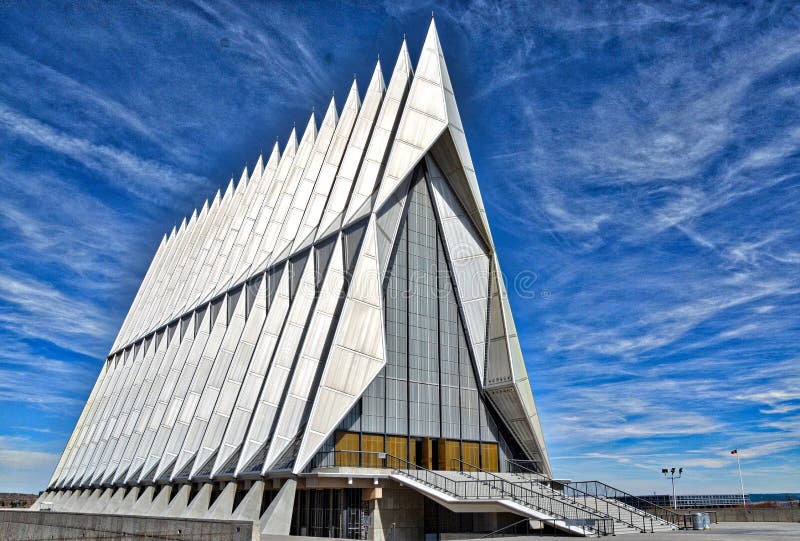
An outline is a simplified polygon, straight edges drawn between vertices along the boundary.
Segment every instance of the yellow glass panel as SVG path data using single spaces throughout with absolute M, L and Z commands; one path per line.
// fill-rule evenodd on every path
M 394 468 L 405 468 L 406 466 L 405 460 L 406 460 L 408 447 L 407 442 L 407 438 L 403 436 L 387 436 L 386 441 L 386 450 L 387 454 L 392 456 L 387 456 L 387 467 Z M 397 459 L 392 458 L 397 456 Z
M 499 459 L 498 450 L 498 445 L 495 443 L 487 443 L 485 442 L 481 444 L 481 464 L 483 470 L 494 472 L 498 472 L 499 470 L 498 457 Z
M 460 462 L 454 459 L 460 459 L 460 445 L 458 441 L 441 439 L 438 442 L 439 449 L 438 454 L 438 458 L 439 462 L 438 469 L 443 470 L 460 470 Z
M 384 450 L 384 439 L 383 435 L 362 434 L 362 451 L 366 452 L 362 456 L 362 467 L 382 467 L 383 462 L 377 454 L 369 454 L 372 453 L 382 453 Z
M 433 459 L 433 440 L 430 438 L 422 438 L 422 463 L 421 461 L 422 467 L 429 470 L 434 468 Z
M 337 432 L 335 445 L 336 455 L 336 466 L 355 467 L 359 466 L 359 434 L 350 432 Z
M 464 463 L 461 468 L 465 471 L 476 471 L 479 466 L 480 458 L 479 442 L 466 442 L 462 442 L 462 459 Z

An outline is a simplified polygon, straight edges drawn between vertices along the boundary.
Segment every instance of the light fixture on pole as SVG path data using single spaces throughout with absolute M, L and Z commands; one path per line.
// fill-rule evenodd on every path
M 745 493 L 743 484 L 743 480 L 741 468 L 740 457 L 737 449 L 731 450 L 731 454 L 736 455 L 737 459 L 738 474 L 739 474 L 741 492 L 743 505 L 746 510 L 746 506 L 747 508 Z
M 671 468 L 663 468 L 661 471 L 665 476 L 671 480 L 672 484 L 672 499 L 673 509 L 677 509 L 677 505 L 675 491 L 675 480 L 681 477 L 684 469 L 682 467 L 678 468 L 673 467 Z

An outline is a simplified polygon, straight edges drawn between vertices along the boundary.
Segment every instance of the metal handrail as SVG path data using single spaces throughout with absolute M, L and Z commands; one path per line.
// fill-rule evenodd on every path
M 577 501 L 573 504 L 536 491 L 521 484 L 511 482 L 495 473 L 484 470 L 459 458 L 454 457 L 450 460 L 459 464 L 459 470 L 468 475 L 472 473 L 479 472 L 493 479 L 478 479 L 481 483 L 489 484 L 492 488 L 510 496 L 515 500 L 523 503 L 527 506 L 545 510 L 554 514 L 559 514 L 561 519 L 568 521 L 567 512 L 558 513 L 554 509 L 554 505 L 548 508 L 539 504 L 538 500 L 542 498 L 554 504 L 559 504 L 564 512 L 568 508 L 573 509 L 577 519 L 582 514 L 587 514 L 587 518 L 603 525 L 603 528 L 588 528 L 604 535 L 614 535 L 614 520 L 610 515 L 604 516 L 585 508 L 581 508 Z M 530 495 L 535 496 L 536 504 L 532 504 L 529 500 Z M 519 490 L 524 491 L 524 498 L 519 494 Z M 506 490 L 506 485 L 510 485 L 511 490 Z M 588 526 L 582 525 L 585 533 Z M 500 488 L 495 488 L 498 483 Z M 464 466 L 470 468 L 465 470 Z M 611 526 L 609 531 L 608 524 Z
M 557 491 L 550 486 L 550 490 L 563 494 L 565 498 L 571 498 L 577 502 L 579 497 L 583 498 L 583 504 L 599 511 L 603 511 L 597 506 L 601 502 L 605 504 L 605 514 L 623 523 L 644 533 L 648 532 L 647 526 L 650 521 L 650 532 L 654 532 L 653 525 L 653 517 L 640 509 L 626 505 L 620 501 L 616 504 L 607 499 L 583 490 L 573 487 L 569 487 L 565 486 L 563 491 Z M 527 467 L 516 464 L 516 466 L 526 470 L 530 473 L 538 476 L 540 472 L 530 471 Z M 595 502 L 594 506 L 587 503 L 587 498 L 593 498 Z M 641 524 L 637 524 L 634 520 L 634 514 L 641 519 Z M 622 512 L 623 508 L 627 512 L 628 520 Z M 571 494 L 565 492 L 568 487 Z M 514 474 L 519 475 L 519 472 L 509 472 Z M 613 508 L 617 513 L 612 512 Z M 549 477 L 544 480 L 550 480 Z M 527 481 L 532 483 L 535 481 Z
M 369 457 L 369 467 L 389 469 L 413 479 L 459 499 L 492 499 L 491 489 L 527 507 L 545 511 L 556 520 L 562 520 L 569 525 L 570 520 L 567 511 L 572 509 L 576 519 L 589 520 L 595 522 L 594 527 L 585 523 L 570 525 L 582 529 L 584 535 L 591 534 L 614 535 L 614 520 L 597 514 L 572 504 L 532 490 L 523 486 L 512 483 L 499 477 L 491 480 L 469 479 L 456 480 L 420 466 L 405 459 L 383 452 L 347 450 L 332 450 L 317 452 L 317 457 L 322 459 L 312 461 L 318 469 L 333 458 L 333 463 L 326 466 L 357 467 L 364 462 L 362 457 Z M 336 460 L 337 456 L 353 457 L 358 456 L 358 460 Z M 481 493 L 481 486 L 488 485 L 490 489 L 485 495 Z M 456 459 L 477 471 L 484 471 L 459 459 Z
M 634 507 L 625 505 L 622 501 L 615 505 L 606 498 L 601 496 L 596 492 L 593 494 L 589 492 L 569 486 L 564 486 L 569 489 L 572 494 L 568 494 L 566 490 L 560 491 L 564 496 L 578 501 L 577 495 L 583 498 L 584 505 L 600 511 L 597 505 L 600 501 L 605 504 L 605 511 L 607 515 L 631 527 L 639 530 L 644 533 L 648 532 L 648 522 L 649 520 L 650 532 L 654 532 L 652 517 L 645 512 Z M 507 462 L 512 463 L 518 467 L 524 469 L 528 473 L 540 476 L 539 472 L 530 470 L 525 466 L 520 465 L 518 461 L 510 458 Z M 641 525 L 634 523 L 634 514 L 641 518 Z M 595 505 L 588 505 L 587 498 L 594 498 Z M 623 505 L 630 520 L 626 520 L 622 512 Z M 616 516 L 612 513 L 611 508 L 616 509 Z M 551 481 L 551 478 L 544 478 L 543 480 Z M 511 473 L 519 475 L 519 472 L 509 472 Z M 535 481 L 528 481 L 532 484 Z M 550 489 L 556 491 L 551 486 Z
M 586 493 L 590 490 L 590 486 L 594 485 L 595 493 L 600 495 L 601 491 L 597 488 L 602 486 L 603 498 L 613 498 L 640 510 L 645 511 L 667 522 L 677 525 L 683 525 L 682 515 L 671 510 L 664 508 L 645 499 L 630 494 L 624 491 L 599 481 L 574 481 L 565 486 L 573 490 L 579 490 L 572 485 L 584 485 Z
M 551 481 L 554 479 L 552 477 L 540 472 L 535 470 L 528 466 L 523 465 L 529 463 L 538 464 L 538 461 L 520 459 L 506 458 L 506 464 L 510 466 L 514 466 L 525 470 L 525 473 L 529 473 L 533 474 L 537 476 L 543 480 Z M 509 473 L 519 473 L 517 472 L 513 472 L 509 467 Z

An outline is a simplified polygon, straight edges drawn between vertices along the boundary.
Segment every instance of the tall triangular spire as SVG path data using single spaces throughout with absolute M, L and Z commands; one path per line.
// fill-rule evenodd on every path
M 378 193 L 376 208 L 381 208 L 404 181 L 408 181 L 410 173 L 447 126 L 447 113 L 445 107 L 443 81 L 440 63 L 440 49 L 435 24 L 431 21 L 414 77 L 398 128 L 394 143 Z
M 245 189 L 249 181 L 250 176 L 249 176 L 247 167 L 244 167 L 243 171 L 237 184 L 237 190 L 240 191 Z
M 316 121 L 315 112 L 312 111 L 308 121 L 301 140 L 301 145 L 303 141 L 312 141 L 316 138 L 317 134 L 317 128 Z
M 296 127 L 293 127 L 291 131 L 288 139 L 284 149 L 284 155 L 291 153 L 293 156 L 296 151 L 299 144 L 296 131 Z
M 259 155 L 251 176 L 249 182 L 252 182 L 258 179 L 260 179 L 263 173 L 264 169 L 263 155 L 260 153 Z
M 377 188 L 383 168 L 386 163 L 386 157 L 392 143 L 391 138 L 401 117 L 402 108 L 411 84 L 413 73 L 412 66 L 406 43 L 404 38 L 375 126 L 360 171 L 353 190 L 344 221 L 344 225 L 351 223 L 356 213 Z
M 387 86 L 379 59 L 376 63 L 362 103 L 354 75 L 341 111 L 331 97 L 319 126 L 312 111 L 300 137 L 293 127 L 282 153 L 278 145 L 225 185 L 164 236 L 127 316 L 52 482 L 67 487 L 128 480 L 167 481 L 170 473 L 190 482 L 193 474 L 241 480 L 242 468 L 304 470 L 312 457 L 345 423 L 358 422 L 364 433 L 433 437 L 476 444 L 485 463 L 484 449 L 539 461 L 544 472 L 550 469 L 521 349 L 435 22 L 431 19 L 415 72 L 404 37 Z M 407 412 L 406 426 L 389 428 L 390 408 Z M 411 297 L 388 296 L 422 284 Z M 446 289 L 448 299 L 431 297 Z
M 338 121 L 338 114 L 335 100 L 335 96 L 332 96 L 329 102 L 322 124 L 327 125 L 334 127 Z

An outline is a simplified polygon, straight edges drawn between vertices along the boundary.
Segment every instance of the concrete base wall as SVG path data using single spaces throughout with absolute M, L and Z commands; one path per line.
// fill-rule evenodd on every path
M 747 509 L 739 508 L 711 508 L 707 509 L 702 509 L 692 510 L 692 512 L 716 512 L 718 522 L 800 522 L 800 508 L 751 508 Z
M 5 511 L 0 511 L 0 541 L 36 541 L 44 539 L 78 539 L 82 538 L 99 540 L 108 539 L 124 541 L 162 539 L 177 539 L 189 541 L 207 541 L 211 539 L 223 541 L 251 541 L 252 537 L 253 522 L 237 521 L 222 521 L 169 518 L 34 511 Z
M 377 541 L 416 541 L 424 539 L 424 497 L 412 489 L 401 487 L 383 487 L 381 498 L 369 501 L 369 506 L 371 518 L 370 539 Z

